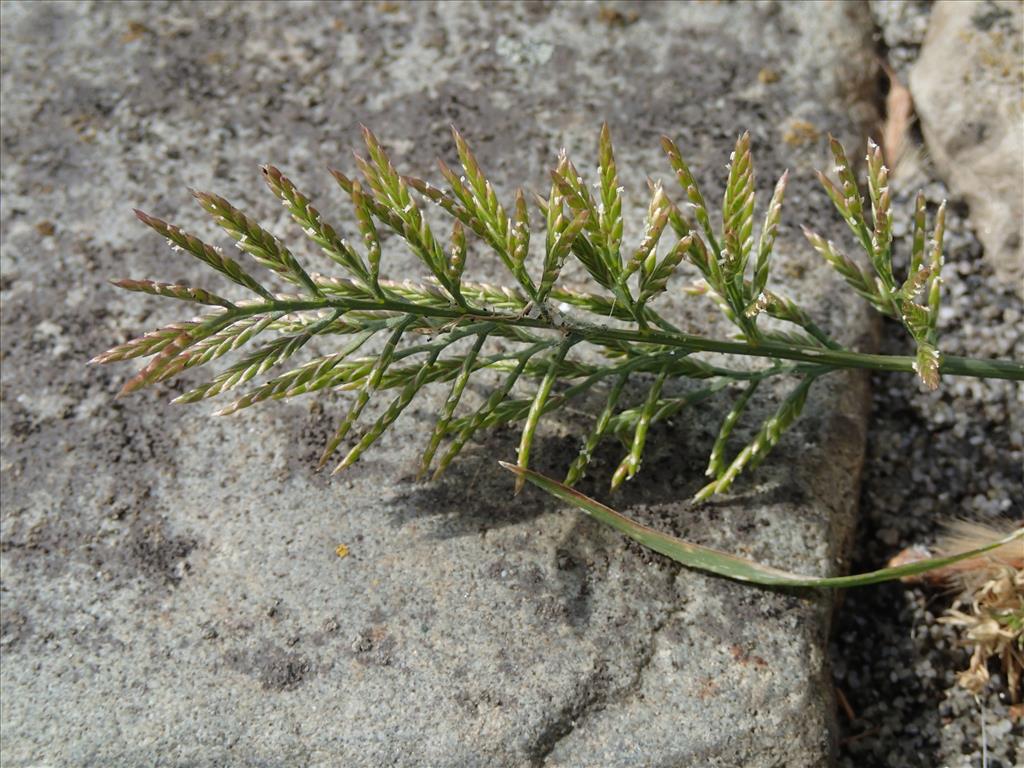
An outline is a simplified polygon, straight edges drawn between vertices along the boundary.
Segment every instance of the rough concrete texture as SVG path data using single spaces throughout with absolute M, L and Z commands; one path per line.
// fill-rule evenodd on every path
M 504 196 L 520 182 L 541 190 L 558 147 L 567 146 L 581 168 L 592 167 L 598 124 L 610 121 L 634 215 L 646 173 L 669 177 L 656 142 L 661 132 L 677 137 L 712 201 L 720 198 L 724 163 L 739 131 L 752 130 L 761 202 L 784 166 L 793 170 L 775 278 L 846 343 L 870 343 L 870 318 L 802 244 L 797 224 L 807 221 L 832 238 L 845 236 L 809 169 L 828 166 L 823 134 L 834 131 L 855 148 L 872 108 L 874 77 L 866 10 L 856 4 L 649 4 L 615 8 L 593 4 L 229 4 L 179 5 L 7 3 L 2 8 L 2 223 L 2 679 L 0 757 L 5 767 L 42 765 L 487 766 L 813 766 L 827 764 L 833 751 L 831 691 L 824 657 L 832 601 L 825 595 L 756 589 L 680 569 L 532 492 L 514 500 L 493 459 L 513 456 L 514 433 L 491 434 L 434 487 L 413 483 L 418 448 L 443 392 L 434 392 L 406 415 L 365 460 L 334 482 L 312 470 L 342 406 L 341 396 L 258 408 L 228 420 L 211 419 L 207 407 L 168 407 L 169 387 L 114 401 L 130 367 L 86 369 L 84 360 L 113 343 L 182 316 L 180 305 L 114 291 L 103 280 L 130 275 L 220 286 L 202 267 L 171 253 L 129 215 L 135 205 L 214 238 L 214 228 L 188 200 L 185 185 L 218 191 L 293 236 L 259 179 L 256 164 L 271 160 L 300 182 L 335 221 L 352 222 L 322 166 L 343 165 L 361 121 L 375 128 L 404 169 L 433 177 L 431 159 L 454 155 L 446 125 L 459 124 Z M 742 479 L 732 497 L 696 507 L 687 501 L 696 488 L 727 399 L 654 430 L 642 475 L 614 500 L 618 507 L 661 528 L 804 573 L 837 573 L 853 523 L 864 438 L 865 380 L 844 374 L 819 384 L 802 420 L 755 476 Z M 550 425 L 535 450 L 539 470 L 563 470 L 587 422 L 585 403 L 577 421 Z M 662 304 L 688 328 L 707 329 L 711 309 L 677 293 Z M 618 453 L 607 448 L 587 489 L 601 494 Z M 398 251 L 389 257 L 394 276 L 421 272 Z
M 1024 11 L 1020 2 L 951 2 L 938 2 L 930 16 L 928 33 L 910 77 L 910 88 L 930 154 L 953 192 L 967 200 L 978 236 L 998 275 L 1024 297 L 1024 84 Z

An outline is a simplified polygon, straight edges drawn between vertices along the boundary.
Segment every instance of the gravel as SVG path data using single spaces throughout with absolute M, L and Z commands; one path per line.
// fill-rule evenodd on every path
M 870 3 L 871 13 L 879 32 L 879 41 L 885 48 L 886 58 L 889 64 L 900 79 L 906 83 L 910 69 L 916 60 L 927 31 L 930 12 L 930 3 L 925 0 L 872 0 Z
M 835 682 L 856 716 L 851 720 L 840 712 L 841 766 L 863 768 L 874 766 L 1020 766 L 1024 760 L 1024 722 L 1011 720 L 1005 681 L 991 665 L 992 683 L 979 701 L 956 684 L 955 673 L 967 667 L 969 653 L 959 645 L 956 629 L 935 622 L 953 598 L 929 589 L 892 584 L 848 593 L 838 618 L 831 650 Z M 933 543 L 942 521 L 958 516 L 983 521 L 1020 517 L 1024 508 L 1024 386 L 1014 382 L 947 379 L 936 393 L 923 391 L 908 379 L 878 374 L 873 381 L 873 410 L 861 501 L 862 517 L 855 553 L 854 570 L 876 568 L 905 546 Z M 947 220 L 944 310 L 940 313 L 940 343 L 946 354 L 1022 359 L 1021 302 L 1009 285 L 1000 285 L 983 256 L 962 208 L 953 206 Z M 914 190 L 922 181 L 932 215 L 936 204 L 949 194 L 941 183 L 915 173 L 902 184 L 904 195 L 895 201 L 896 219 L 910 220 Z M 900 326 L 888 322 L 883 331 L 883 352 L 897 354 L 911 351 Z M 898 253 L 908 253 L 907 237 L 897 244 Z M 983 760 L 983 741 L 987 742 L 987 764 Z

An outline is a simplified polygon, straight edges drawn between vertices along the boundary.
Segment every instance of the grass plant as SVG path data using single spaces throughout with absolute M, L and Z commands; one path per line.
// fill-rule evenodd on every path
M 740 475 L 763 461 L 801 414 L 813 385 L 832 372 L 848 369 L 914 373 L 925 387 L 936 389 L 945 375 L 1024 380 L 1024 364 L 943 355 L 938 334 L 945 205 L 936 210 L 929 230 L 924 197 L 918 195 L 908 273 L 895 274 L 888 174 L 878 146 L 868 147 L 866 200 L 842 145 L 831 139 L 835 178 L 818 177 L 863 255 L 858 261 L 810 229 L 803 230 L 812 249 L 836 270 L 848 289 L 903 325 L 917 347 L 913 356 L 879 355 L 847 348 L 823 330 L 810 313 L 772 282 L 772 259 L 788 177 L 782 174 L 761 216 L 756 213 L 751 138 L 743 133 L 731 155 L 720 217 L 711 210 L 678 146 L 666 136 L 661 143 L 679 187 L 674 193 L 652 182 L 642 236 L 636 245 L 625 244 L 621 188 L 609 129 L 600 130 L 596 182 L 590 187 L 564 151 L 559 155 L 546 197 L 518 192 L 503 204 L 462 135 L 452 130 L 460 169 L 440 164 L 444 188 L 398 173 L 377 137 L 364 128 L 366 154 L 355 158 L 361 179 L 330 171 L 352 206 L 359 239 L 351 243 L 325 221 L 310 199 L 274 166 L 263 168 L 264 181 L 336 274 L 308 270 L 280 239 L 222 197 L 197 191 L 193 195 L 248 260 L 270 274 L 258 276 L 219 248 L 158 218 L 137 210 L 137 217 L 178 251 L 190 253 L 226 278 L 244 298 L 229 298 L 203 288 L 141 280 L 119 280 L 117 286 L 193 304 L 202 314 L 134 338 L 94 358 L 97 363 L 149 357 L 149 362 L 122 387 L 125 395 L 237 352 L 236 362 L 174 400 L 190 404 L 218 396 L 231 398 L 219 413 L 233 413 L 259 403 L 327 390 L 353 392 L 349 408 L 325 447 L 319 463 L 338 472 L 356 463 L 428 385 L 447 386 L 447 395 L 424 447 L 419 474 L 440 476 L 478 431 L 509 423 L 523 424 L 514 471 L 517 492 L 528 479 L 633 538 L 687 565 L 758 583 L 798 586 L 854 586 L 908 575 L 897 567 L 857 577 L 817 579 L 792 575 L 659 535 L 572 491 L 602 440 L 619 438 L 625 453 L 609 480 L 612 490 L 639 473 L 651 425 L 714 397 L 734 396 L 706 465 L 707 482 L 696 494 L 697 502 L 728 491 Z M 528 470 L 540 422 L 593 389 L 603 394 L 603 404 L 561 484 Z M 656 308 L 684 260 L 695 267 L 702 279 L 688 290 L 715 304 L 736 331 L 729 339 L 686 333 Z M 730 453 L 728 439 L 767 379 L 791 379 L 790 389 L 744 447 Z M 387 279 L 383 262 L 385 232 L 393 233 L 423 265 L 428 277 L 420 283 Z M 508 271 L 508 285 L 497 286 L 464 279 L 470 237 L 480 241 Z M 489 375 L 489 395 L 475 408 L 462 407 L 468 383 Z M 594 283 L 588 292 L 569 287 L 561 274 L 573 259 Z M 428 222 L 427 205 L 440 207 L 451 226 L 442 238 Z M 295 362 L 313 339 L 332 343 L 332 351 Z M 948 557 L 911 565 L 914 573 L 951 562 Z M 362 418 L 372 400 L 386 401 L 373 421 Z M 680 378 L 694 383 L 684 394 L 664 385 Z M 640 399 L 627 403 L 626 393 L 640 388 Z

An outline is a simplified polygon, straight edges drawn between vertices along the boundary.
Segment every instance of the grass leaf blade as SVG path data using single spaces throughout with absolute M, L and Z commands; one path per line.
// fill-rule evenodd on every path
M 498 462 L 502 467 L 559 499 L 568 503 L 641 544 L 686 566 L 736 580 L 767 586 L 816 587 L 850 588 L 890 581 L 944 567 L 956 562 L 974 557 L 1018 540 L 1024 541 L 1024 527 L 1007 536 L 981 547 L 950 556 L 928 559 L 904 565 L 854 575 L 834 577 L 809 577 L 765 565 L 705 546 L 691 543 L 658 531 L 633 520 L 581 493 L 539 473 L 505 462 Z

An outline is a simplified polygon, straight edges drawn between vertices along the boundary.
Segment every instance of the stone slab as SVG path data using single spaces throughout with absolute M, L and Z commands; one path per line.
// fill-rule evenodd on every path
M 824 135 L 830 129 L 855 146 L 872 109 L 875 82 L 866 10 L 855 4 L 388 4 L 176 4 L 4 3 L 2 28 L 2 430 L 2 677 L 0 758 L 5 766 L 552 766 L 825 765 L 832 754 L 832 699 L 824 652 L 832 604 L 828 596 L 753 589 L 678 568 L 530 491 L 517 500 L 493 460 L 514 455 L 512 433 L 490 435 L 435 487 L 413 483 L 417 452 L 443 392 L 432 392 L 355 468 L 331 483 L 312 466 L 342 407 L 342 398 L 270 405 L 227 420 L 210 419 L 208 407 L 170 407 L 167 388 L 113 400 L 130 367 L 87 369 L 86 359 L 113 343 L 180 317 L 179 306 L 113 290 L 104 280 L 128 275 L 215 285 L 203 268 L 173 256 L 129 214 L 134 205 L 216 238 L 184 189 L 188 185 L 225 194 L 284 233 L 287 222 L 258 179 L 257 165 L 271 160 L 308 190 L 334 220 L 352 221 L 322 166 L 347 166 L 360 121 L 374 127 L 405 169 L 434 177 L 432 159 L 454 155 L 446 126 L 458 123 L 505 197 L 516 183 L 540 189 L 559 146 L 590 169 L 600 122 L 610 121 L 633 213 L 639 213 L 646 173 L 670 177 L 657 143 L 662 132 L 677 137 L 712 201 L 720 198 L 724 163 L 738 133 L 752 130 L 761 201 L 784 166 L 793 169 L 777 269 L 789 289 L 846 343 L 869 341 L 871 320 L 801 242 L 799 222 L 838 237 L 842 232 L 809 169 L 827 166 Z M 655 430 L 642 476 L 613 501 L 632 515 L 682 535 L 799 571 L 839 572 L 855 514 L 865 426 L 865 379 L 845 374 L 819 384 L 802 420 L 755 476 L 742 480 L 730 498 L 694 508 L 691 503 L 726 400 Z M 587 418 L 550 426 L 535 450 L 539 470 L 564 469 Z M 675 293 L 664 305 L 689 328 L 708 328 L 709 307 Z M 618 458 L 612 446 L 593 472 L 600 480 Z M 395 254 L 390 273 L 405 277 L 415 265 Z M 500 277 L 485 263 L 478 276 Z

